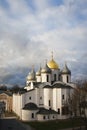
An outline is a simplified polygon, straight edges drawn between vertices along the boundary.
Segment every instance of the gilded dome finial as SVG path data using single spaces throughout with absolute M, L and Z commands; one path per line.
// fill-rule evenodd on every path
M 45 63 L 47 64 L 47 59 L 45 59 Z
M 67 61 L 65 61 L 65 67 L 67 65 Z
M 40 71 L 42 67 L 41 66 L 41 62 L 40 65 Z
M 34 63 L 32 66 L 32 70 L 34 70 Z
M 53 61 L 53 50 L 51 53 L 52 59 Z

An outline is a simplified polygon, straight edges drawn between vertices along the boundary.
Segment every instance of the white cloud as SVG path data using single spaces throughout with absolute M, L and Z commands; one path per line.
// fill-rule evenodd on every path
M 45 59 L 50 59 L 51 52 L 53 49 L 54 53 L 54 57 L 58 62 L 59 64 L 62 63 L 67 60 L 71 66 L 72 71 L 74 71 L 73 67 L 74 68 L 78 67 L 79 63 L 77 62 L 82 62 L 82 59 L 85 65 L 87 63 L 84 55 L 86 54 L 87 48 L 87 13 L 86 0 L 80 1 L 82 0 L 75 0 L 77 1 L 71 0 L 64 0 L 64 3 L 59 5 L 60 6 L 52 6 L 49 2 L 49 0 L 33 0 L 32 3 L 33 8 L 29 6 L 29 3 L 27 4 L 26 0 L 17 0 L 13 1 L 11 0 L 7 0 L 9 7 L 10 8 L 4 8 L 0 5 L 0 18 L 1 16 L 0 25 L 0 62 L 1 60 L 0 67 L 3 71 L 0 75 L 3 77 L 2 82 L 3 80 L 5 76 L 5 72 L 8 73 L 8 68 L 12 67 L 15 70 L 20 67 L 27 68 L 31 68 L 32 64 L 39 66 L 38 64 L 42 63 L 43 64 Z M 83 74 L 84 69 L 80 67 L 80 71 L 79 73 Z M 8 75 L 14 74 L 14 70 L 13 73 L 11 68 Z M 77 74 L 79 70 L 73 74 L 75 75 Z M 22 71 L 20 70 L 19 74 Z M 9 76 L 9 80 L 11 77 Z M 17 80 L 17 76 L 15 79 Z

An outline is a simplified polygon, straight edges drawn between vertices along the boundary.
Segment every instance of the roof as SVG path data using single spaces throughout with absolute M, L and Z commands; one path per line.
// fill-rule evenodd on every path
M 51 109 L 49 109 L 49 110 L 43 107 L 39 108 L 39 111 L 36 113 L 39 114 L 43 115 L 44 113 L 44 115 L 47 114 L 57 114 L 57 112 Z
M 31 102 L 26 104 L 25 105 L 23 109 L 26 110 L 37 110 L 38 109 L 37 105 Z
M 34 88 L 29 90 L 28 89 L 25 93 L 21 93 L 23 94 L 36 90 Z
M 64 83 L 58 82 L 60 83 L 56 82 L 58 83 L 54 83 L 53 85 L 46 85 L 42 88 L 47 88 L 51 89 L 56 88 L 73 88 L 71 86 Z
M 51 88 L 52 90 L 53 87 L 49 85 L 46 85 L 42 88 Z
M 53 85 L 53 88 L 72 88 L 72 87 L 66 84 L 56 83 Z
M 12 96 L 12 93 L 8 91 L 0 91 L 0 94 L 4 94 L 3 93 L 9 96 Z
M 66 63 L 62 71 L 60 72 L 63 74 L 71 74 L 71 72 L 67 66 Z
M 39 85 L 43 84 L 40 82 L 35 82 L 33 83 L 36 89 L 37 87 L 38 89 Z

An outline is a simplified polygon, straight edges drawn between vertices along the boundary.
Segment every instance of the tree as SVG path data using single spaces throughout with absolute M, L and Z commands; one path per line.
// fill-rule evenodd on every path
M 13 93 L 17 93 L 20 89 L 21 88 L 17 85 L 14 85 L 11 89 L 10 87 L 10 91 Z
M 8 89 L 13 93 L 23 92 L 27 91 L 23 88 L 25 87 L 19 87 L 19 85 L 15 85 L 11 88 Z
M 80 116 L 83 120 L 85 124 L 87 130 L 87 81 L 80 81 L 78 82 L 77 83 L 76 88 L 74 90 L 70 98 L 69 99 L 69 107 L 71 114 L 73 114 L 75 116 Z
M 5 85 L 1 85 L 0 88 L 0 90 L 5 91 L 7 91 L 7 86 Z

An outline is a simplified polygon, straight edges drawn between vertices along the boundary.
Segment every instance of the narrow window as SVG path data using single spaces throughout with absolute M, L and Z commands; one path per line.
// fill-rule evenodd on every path
M 39 98 L 42 99 L 42 97 Z
M 47 82 L 49 82 L 49 75 L 47 75 Z
M 64 107 L 66 106 L 62 107 L 62 115 L 67 115 L 68 113 L 68 107 Z
M 28 98 L 31 100 L 31 97 Z
M 58 107 L 58 114 L 60 114 L 60 109 Z
M 69 77 L 67 75 L 67 84 L 69 81 Z
M 32 116 L 33 119 L 34 117 L 34 113 L 33 112 L 31 116 Z
M 63 77 L 61 75 L 61 80 L 63 83 Z
M 45 116 L 43 116 L 43 119 L 45 119 Z
M 49 99 L 49 106 L 51 106 L 51 103 Z
M 61 81 L 61 76 L 59 74 L 58 80 Z
M 56 81 L 56 74 L 54 74 L 54 81 Z
M 62 95 L 62 99 L 64 99 L 64 95 Z

